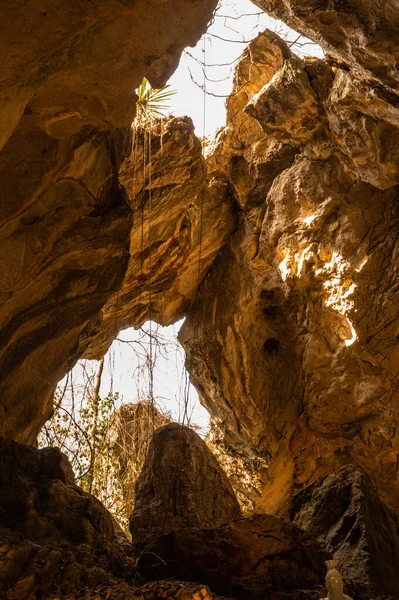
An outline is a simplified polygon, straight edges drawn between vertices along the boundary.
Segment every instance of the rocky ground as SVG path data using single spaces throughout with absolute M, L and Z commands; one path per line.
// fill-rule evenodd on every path
M 397 518 L 380 500 L 368 477 L 356 467 L 348 466 L 335 475 L 321 478 L 294 498 L 291 511 L 293 523 L 267 514 L 257 514 L 243 518 L 227 478 L 201 438 L 187 427 L 170 423 L 156 431 L 141 475 L 136 486 L 136 503 L 131 520 L 132 542 L 128 540 L 101 503 L 76 485 L 66 458 L 56 449 L 36 449 L 0 438 L 0 597 L 6 600 L 77 599 L 115 600 L 173 598 L 184 600 L 208 600 L 225 597 L 241 600 L 291 600 L 318 599 L 324 595 L 325 560 L 334 558 L 344 578 L 346 592 L 356 600 L 362 600 L 398 594 L 399 540 Z

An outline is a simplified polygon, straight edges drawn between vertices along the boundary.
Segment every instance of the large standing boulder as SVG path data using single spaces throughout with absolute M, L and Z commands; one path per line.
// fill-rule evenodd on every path
M 398 520 L 395 514 L 382 503 L 369 477 L 361 470 L 351 465 L 342 468 L 337 475 L 329 475 L 319 479 L 295 496 L 292 507 L 291 516 L 294 523 L 316 537 L 333 557 L 344 579 L 354 593 L 364 599 L 386 594 L 399 596 L 399 547 Z
M 178 578 L 188 581 L 198 581 L 209 586 L 217 594 L 247 600 L 276 600 L 319 599 L 325 572 L 324 562 L 325 556 L 321 546 L 308 534 L 290 523 L 266 514 L 262 515 L 258 514 L 248 518 L 243 518 L 214 529 L 198 529 L 194 528 L 177 531 L 161 537 L 147 552 L 142 554 L 139 561 L 139 570 L 148 579 Z
M 203 440 L 191 428 L 175 423 L 171 423 L 155 431 L 142 471 L 136 483 L 134 509 L 130 522 L 130 529 L 133 540 L 141 548 L 155 542 L 162 535 L 174 531 L 194 527 L 214 528 L 241 516 L 240 508 L 231 486 L 225 474 Z

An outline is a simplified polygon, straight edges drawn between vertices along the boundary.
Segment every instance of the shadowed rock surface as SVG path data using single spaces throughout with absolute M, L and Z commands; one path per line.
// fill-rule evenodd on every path
M 291 518 L 296 525 L 307 531 L 319 541 L 333 557 L 345 581 L 360 598 L 370 598 L 381 595 L 399 595 L 399 532 L 397 516 L 382 503 L 368 476 L 359 469 L 351 465 L 341 469 L 337 475 L 328 475 L 318 480 L 294 497 L 291 512 Z
M 175 598 L 181 600 L 210 600 L 214 597 L 204 585 L 174 581 L 152 583 L 142 586 L 143 581 L 135 567 L 131 545 L 114 521 L 111 515 L 97 499 L 74 484 L 72 470 L 65 456 L 56 448 L 35 449 L 0 437 L 0 598 L 6 600 L 52 600 L 60 598 L 67 600 L 156 600 L 163 598 Z
M 143 575 L 152 579 L 172 577 L 190 581 L 195 580 L 208 585 L 218 594 L 231 596 L 243 600 L 280 599 L 319 598 L 325 570 L 324 565 L 325 555 L 320 545 L 307 534 L 296 527 L 280 519 L 267 515 L 255 515 L 245 519 L 240 519 L 214 529 L 187 529 L 171 533 L 160 538 L 149 551 L 140 557 L 139 568 Z
M 111 515 L 97 499 L 76 486 L 71 478 L 71 469 L 64 455 L 56 449 L 37 450 L 0 437 L 0 526 L 1 530 L 0 577 L 0 597 L 15 600 L 39 600 L 61 592 L 64 596 L 83 597 L 83 589 L 94 590 L 97 586 L 125 588 L 126 594 L 129 590 L 129 583 L 134 585 L 136 574 L 133 561 L 125 553 L 129 544 L 126 538 L 121 545 Z
M 153 436 L 142 471 L 136 483 L 134 509 L 129 523 L 133 541 L 139 549 L 150 546 L 163 534 L 191 527 L 201 527 L 212 528 L 240 517 L 241 513 L 239 505 L 227 477 L 203 440 L 190 428 L 175 423 L 171 423 L 156 430 Z

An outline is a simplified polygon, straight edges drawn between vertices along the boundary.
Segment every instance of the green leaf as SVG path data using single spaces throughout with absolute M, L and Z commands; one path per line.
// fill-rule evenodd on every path
M 164 117 L 170 106 L 171 97 L 176 94 L 176 90 L 173 90 L 170 85 L 166 85 L 159 89 L 151 88 L 149 82 L 144 78 L 138 89 L 136 90 L 138 98 L 137 103 L 137 109 L 136 122 L 141 125 L 149 123 L 157 117 Z

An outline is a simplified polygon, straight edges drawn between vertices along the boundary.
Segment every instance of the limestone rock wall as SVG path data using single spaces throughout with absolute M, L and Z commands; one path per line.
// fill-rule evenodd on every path
M 183 47 L 197 42 L 212 15 L 217 0 L 138 1 L 126 2 L 120 0 L 55 2 L 48 0 L 25 0 L 17 3 L 4 2 L 0 8 L 2 69 L 0 76 L 0 170 L 1 192 L 0 227 L 0 397 L 0 434 L 31 444 L 51 411 L 52 393 L 56 384 L 88 347 L 91 337 L 98 332 L 102 308 L 121 285 L 128 266 L 133 213 L 118 177 L 120 164 L 131 152 L 131 123 L 135 114 L 135 90 L 145 75 L 154 86 L 163 85 L 177 66 Z
M 399 507 L 397 491 L 399 439 L 397 434 L 398 312 L 398 196 L 397 150 L 396 95 L 388 109 L 388 89 L 362 77 L 363 71 L 331 59 L 298 59 L 270 31 L 258 37 L 243 56 L 236 73 L 235 94 L 229 101 L 227 127 L 220 134 L 207 164 L 210 171 L 226 178 L 239 207 L 239 225 L 200 286 L 199 299 L 190 311 L 179 337 L 186 348 L 188 369 L 212 418 L 220 443 L 268 463 L 268 469 L 262 469 L 263 497 L 258 506 L 269 511 L 284 513 L 291 494 L 320 475 L 352 462 L 366 469 L 382 495 L 396 511 Z
M 98 332 L 93 335 L 85 354 L 87 358 L 100 358 L 121 329 L 152 319 L 163 325 L 168 325 L 183 316 L 196 296 L 198 285 L 213 263 L 218 253 L 237 227 L 237 213 L 235 203 L 225 180 L 208 174 L 202 153 L 201 141 L 196 137 L 191 119 L 186 117 L 161 119 L 148 128 L 139 127 L 134 130 L 131 152 L 121 166 L 118 177 L 126 192 L 128 202 L 132 210 L 134 225 L 131 229 L 129 248 L 129 264 L 121 288 L 110 297 L 99 316 Z

